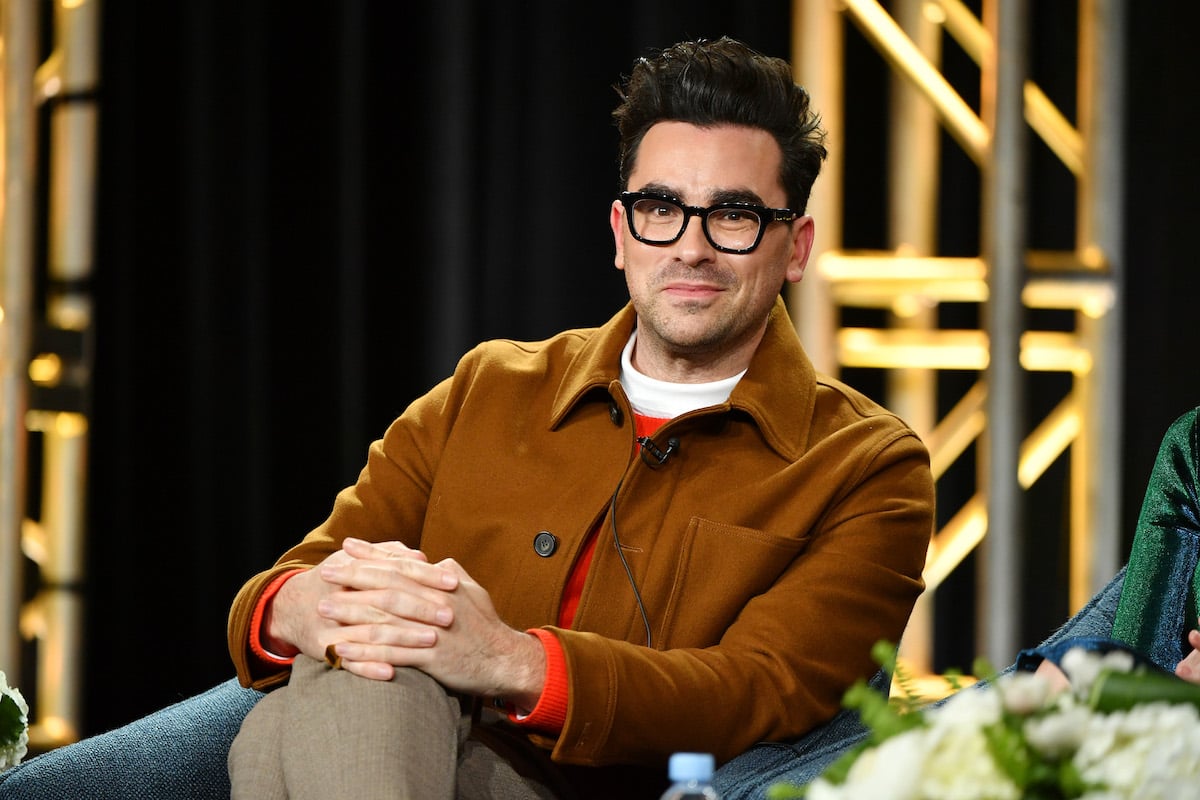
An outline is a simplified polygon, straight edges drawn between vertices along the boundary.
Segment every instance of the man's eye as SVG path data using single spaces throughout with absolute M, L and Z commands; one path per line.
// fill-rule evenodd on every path
M 647 199 L 638 202 L 634 209 L 640 214 L 648 218 L 659 220 L 668 220 L 677 217 L 680 213 L 680 209 L 676 206 L 668 202 Z
M 710 217 L 710 221 L 724 226 L 737 226 L 758 224 L 758 217 L 754 212 L 747 210 L 732 208 L 727 209 L 722 209 L 714 213 Z

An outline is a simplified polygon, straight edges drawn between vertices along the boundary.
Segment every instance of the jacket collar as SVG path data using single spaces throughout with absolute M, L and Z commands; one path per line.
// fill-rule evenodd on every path
M 719 408 L 724 410 L 737 409 L 749 415 L 760 429 L 769 445 L 787 459 L 796 461 L 804 451 L 816 398 L 816 373 L 801 344 L 782 298 L 778 298 L 770 313 L 766 331 L 745 375 L 735 388 L 728 402 Z M 593 390 L 604 388 L 607 396 L 615 394 L 621 352 L 632 331 L 637 317 L 630 303 L 590 336 L 568 366 L 555 396 L 550 423 L 552 428 L 557 427 L 566 415 Z

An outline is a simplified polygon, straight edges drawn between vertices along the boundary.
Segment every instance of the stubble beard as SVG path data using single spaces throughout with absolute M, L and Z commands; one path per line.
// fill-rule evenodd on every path
M 648 328 L 665 349 L 672 355 L 693 357 L 719 351 L 734 341 L 739 327 L 738 320 L 728 312 L 713 308 L 711 304 L 699 302 L 686 302 L 668 307 L 666 303 L 655 303 L 639 314 L 639 328 Z

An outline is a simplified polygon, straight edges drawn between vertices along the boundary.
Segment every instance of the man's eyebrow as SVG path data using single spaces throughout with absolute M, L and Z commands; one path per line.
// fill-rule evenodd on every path
M 681 201 L 681 195 L 676 191 L 670 187 L 663 184 L 651 182 L 642 186 L 638 191 L 660 195 L 666 197 L 679 201 Z
M 761 197 L 756 193 L 748 189 L 740 188 L 720 189 L 711 195 L 711 204 L 730 203 L 744 203 L 758 205 L 765 205 Z

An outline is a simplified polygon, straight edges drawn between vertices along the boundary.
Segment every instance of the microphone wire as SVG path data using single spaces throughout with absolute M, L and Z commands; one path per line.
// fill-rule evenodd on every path
M 634 595 L 637 606 L 645 628 L 647 647 L 652 647 L 652 634 L 647 612 L 631 569 L 625 557 L 619 537 L 616 518 L 617 497 L 624 480 L 623 476 L 619 481 L 610 501 L 610 525 L 614 542 L 618 556 L 623 566 Z

